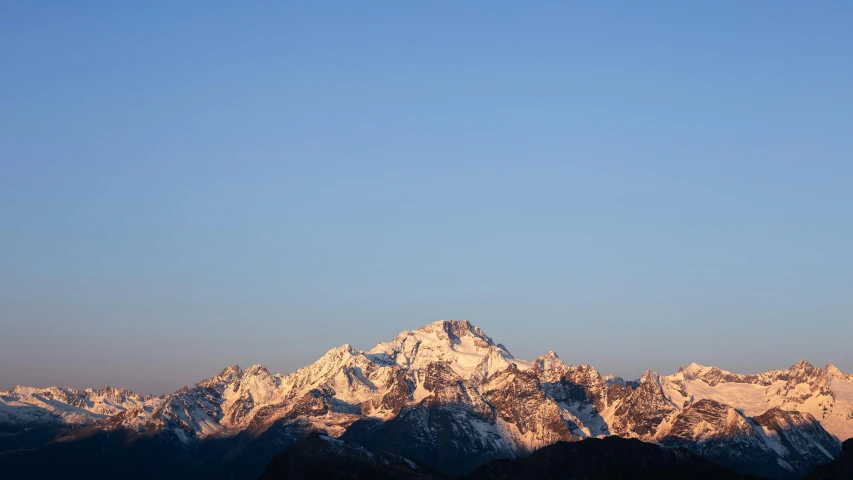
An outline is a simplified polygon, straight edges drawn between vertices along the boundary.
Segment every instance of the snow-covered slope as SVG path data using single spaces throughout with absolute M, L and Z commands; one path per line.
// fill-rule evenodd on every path
M 512 364 L 523 370 L 531 368 L 531 363 L 515 359 L 503 345 L 496 345 L 482 330 L 466 321 L 437 321 L 416 330 L 403 332 L 389 343 L 380 343 L 368 353 L 372 355 L 386 356 L 403 369 L 419 370 L 434 362 L 445 363 L 464 380 L 483 380 L 493 373 L 507 368 Z
M 817 368 L 802 360 L 787 370 L 773 370 L 759 374 L 736 374 L 713 367 L 706 367 L 694 363 L 681 369 L 675 374 L 661 378 L 666 396 L 677 406 L 682 407 L 703 399 L 709 399 L 731 406 L 749 416 L 760 415 L 773 408 L 808 413 L 818 420 L 825 429 L 841 441 L 853 437 L 853 376 L 842 373 L 831 363 L 824 369 Z
M 162 402 L 162 398 L 139 395 L 124 389 L 119 389 L 108 386 L 100 390 L 77 390 L 55 387 L 56 386 L 42 389 L 18 385 L 8 392 L 0 392 L 0 426 L 24 425 L 36 423 L 66 425 L 86 425 L 132 408 L 155 408 Z
M 702 399 L 690 405 L 673 416 L 660 430 L 657 441 L 664 445 L 685 447 L 706 458 L 728 466 L 739 472 L 757 474 L 774 478 L 797 478 L 810 471 L 817 465 L 831 461 L 840 451 L 840 445 L 810 414 L 786 411 L 775 408 L 759 416 L 750 418 L 730 406 L 708 399 Z

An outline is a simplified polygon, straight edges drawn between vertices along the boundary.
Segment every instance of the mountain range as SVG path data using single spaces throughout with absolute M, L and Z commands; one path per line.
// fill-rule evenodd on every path
M 404 457 L 443 475 L 469 474 L 492 460 L 521 458 L 554 443 L 615 436 L 691 453 L 739 473 L 782 479 L 799 477 L 840 456 L 842 441 L 853 437 L 853 377 L 830 364 L 820 369 L 803 360 L 790 368 L 746 375 L 692 363 L 665 377 L 649 370 L 636 381 L 601 375 L 594 367 L 565 365 L 552 350 L 531 362 L 516 359 L 509 350 L 466 321 L 436 321 L 364 352 L 345 345 L 332 349 L 314 363 L 289 374 L 273 374 L 260 364 L 244 369 L 231 365 L 213 377 L 165 396 L 143 396 L 121 388 L 87 389 L 16 387 L 0 394 L 0 470 L 15 478 L 66 473 L 78 467 L 128 478 L 258 478 L 278 452 L 313 433 L 363 448 Z

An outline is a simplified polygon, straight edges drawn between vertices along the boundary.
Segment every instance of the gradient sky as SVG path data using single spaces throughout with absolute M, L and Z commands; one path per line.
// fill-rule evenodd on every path
M 802 358 L 853 373 L 853 5 L 850 1 L 595 2 L 278 2 L 252 6 L 222 2 L 9 2 L 0 10 L 0 391 L 15 385 L 97 387 L 107 384 L 162 394 L 215 374 L 226 365 L 260 363 L 287 374 L 344 342 L 363 349 L 439 318 L 466 318 L 525 360 L 554 349 L 564 361 L 635 378 L 648 367 L 667 374 L 692 361 L 746 373 L 788 367 Z

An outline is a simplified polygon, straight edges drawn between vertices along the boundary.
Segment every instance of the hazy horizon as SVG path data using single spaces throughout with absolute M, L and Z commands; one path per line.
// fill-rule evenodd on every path
M 365 350 L 437 319 L 467 319 L 523 360 L 555 350 L 565 363 L 584 363 L 631 380 L 649 368 L 666 375 L 691 361 L 743 373 L 787 368 L 802 359 L 853 373 L 853 133 L 852 3 L 668 3 L 658 8 L 627 2 L 604 5 L 450 4 L 285 4 L 254 11 L 242 5 L 90 4 L 13 2 L 0 7 L 0 89 L 0 388 L 59 385 L 77 388 L 115 386 L 161 395 L 211 376 L 230 364 L 264 364 L 271 372 L 290 373 L 344 342 Z

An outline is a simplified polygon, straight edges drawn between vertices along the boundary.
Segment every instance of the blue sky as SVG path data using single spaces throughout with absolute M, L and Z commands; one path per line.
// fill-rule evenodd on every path
M 567 363 L 584 363 L 631 378 L 649 367 L 667 374 L 692 361 L 744 372 L 786 367 L 803 358 L 853 372 L 853 70 L 850 2 L 745 2 L 725 1 L 586 4 L 499 2 L 275 2 L 252 5 L 153 1 L 144 7 L 120 2 L 5 2 L 0 8 L 0 264 L 0 390 L 16 385 L 122 386 L 160 394 L 212 375 L 226 365 L 262 363 L 274 371 L 290 372 L 344 342 L 363 349 L 439 318 L 466 318 L 525 360 L 554 349 Z

